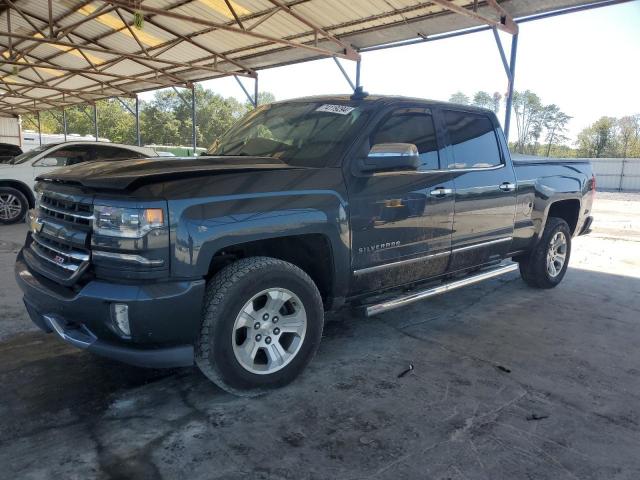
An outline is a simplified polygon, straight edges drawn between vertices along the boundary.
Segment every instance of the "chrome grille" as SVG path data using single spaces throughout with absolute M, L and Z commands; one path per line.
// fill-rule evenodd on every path
M 40 201 L 40 208 L 43 218 L 49 217 L 59 221 L 81 225 L 89 228 L 93 219 L 92 205 L 87 203 L 75 202 L 68 197 L 62 198 L 44 194 Z
M 31 267 L 43 275 L 65 285 L 70 285 L 76 282 L 88 267 L 90 263 L 91 254 L 90 249 L 90 234 L 92 223 L 92 208 L 91 199 L 60 194 L 56 192 L 45 192 L 40 201 L 38 210 L 33 213 L 38 216 L 32 222 L 31 242 L 29 246 L 29 254 L 24 256 Z

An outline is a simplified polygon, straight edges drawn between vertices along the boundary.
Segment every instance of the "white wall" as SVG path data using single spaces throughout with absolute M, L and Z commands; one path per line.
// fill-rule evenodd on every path
M 19 119 L 15 117 L 10 117 L 0 116 L 0 143 L 7 143 L 16 145 L 21 146 L 20 127 Z
M 583 158 L 573 159 L 568 160 L 584 160 L 590 162 L 596 177 L 598 190 L 605 190 L 626 191 L 633 192 L 640 191 L 640 158 Z M 547 159 L 547 157 L 541 157 L 526 155 L 512 154 L 514 158 L 533 159 Z M 564 160 L 549 157 L 550 160 Z

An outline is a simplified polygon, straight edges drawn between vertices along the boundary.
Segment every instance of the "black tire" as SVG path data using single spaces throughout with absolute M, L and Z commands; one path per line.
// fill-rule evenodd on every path
M 523 258 L 518 259 L 520 272 L 522 279 L 530 286 L 534 288 L 547 289 L 556 287 L 562 280 L 566 273 L 569 262 L 571 250 L 571 234 L 570 227 L 564 219 L 554 217 L 550 217 L 547 221 L 544 231 L 540 240 L 529 255 Z M 566 251 L 564 263 L 558 273 L 554 276 L 549 273 L 548 269 L 547 256 L 551 247 L 551 240 L 555 237 L 558 232 L 562 233 L 566 241 Z
M 297 377 L 304 369 L 316 353 L 321 339 L 324 321 L 323 303 L 316 285 L 306 273 L 291 263 L 268 257 L 251 257 L 234 262 L 227 266 L 212 278 L 207 287 L 203 307 L 203 317 L 201 331 L 195 346 L 195 357 L 196 363 L 205 376 L 225 390 L 240 395 L 255 394 L 286 385 Z M 306 315 L 306 332 L 297 352 L 286 366 L 272 373 L 255 374 L 243 367 L 234 353 L 235 332 L 234 325 L 237 317 L 249 301 L 261 292 L 271 288 L 286 289 L 295 294 L 302 304 Z M 246 328 L 247 335 L 253 335 L 251 329 Z
M 0 220 L 0 224 L 11 224 L 16 223 L 24 219 L 29 207 L 29 203 L 23 192 L 11 187 L 0 187 L 0 211 Z M 19 210 L 14 214 L 7 209 L 3 209 L 3 200 L 12 201 L 12 205 L 19 206 Z

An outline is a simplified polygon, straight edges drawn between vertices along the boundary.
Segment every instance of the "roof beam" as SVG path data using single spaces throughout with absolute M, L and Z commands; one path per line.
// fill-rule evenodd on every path
M 2 61 L 4 64 L 34 68 L 35 69 L 39 68 L 57 70 L 71 74 L 86 74 L 92 81 L 99 82 L 102 81 L 89 76 L 96 75 L 108 77 L 115 79 L 138 81 L 142 80 L 146 82 L 156 84 L 162 87 L 173 85 L 173 82 L 166 82 L 153 78 L 146 78 L 143 76 L 135 76 L 111 73 L 98 69 L 98 70 L 78 68 L 64 67 L 45 61 L 36 57 L 33 58 L 41 64 L 37 65 L 30 63 L 28 59 L 23 57 L 23 61 L 18 61 L 3 59 Z M 51 78 L 50 80 L 59 80 L 63 75 Z M 101 82 L 108 85 L 108 82 Z M 47 83 L 46 79 L 43 84 Z M 38 86 L 34 84 L 34 88 Z M 149 75 L 150 73 L 144 74 Z
M 245 28 L 235 10 L 231 4 L 229 0 L 224 0 L 227 6 L 235 20 L 239 27 L 243 30 L 245 30 Z
M 133 60 L 152 61 L 178 67 L 198 69 L 227 74 L 232 72 L 226 72 L 215 69 L 207 65 L 195 64 L 201 60 L 190 62 L 177 62 L 156 57 L 150 58 L 144 55 L 119 51 L 107 48 L 104 48 L 91 45 L 81 45 L 57 39 L 53 40 L 45 38 L 32 37 L 11 32 L 0 32 L 0 36 L 10 37 L 18 39 L 31 41 L 42 44 L 55 45 L 67 48 L 70 50 L 85 50 Z M 181 79 L 180 82 L 188 82 Z M 115 61 L 120 59 L 111 59 Z M 154 68 L 148 66 L 146 68 Z
M 458 5 L 449 0 L 429 0 L 433 3 L 453 12 L 469 17 L 488 25 L 493 26 L 512 35 L 518 33 L 518 28 L 512 18 L 495 0 L 491 1 L 486 1 L 488 5 L 496 10 L 496 12 L 500 15 L 500 19 L 494 19 L 478 13 L 473 10 Z
M 240 34 L 267 41 L 271 43 L 284 45 L 290 47 L 308 50 L 324 56 L 336 56 L 351 60 L 358 60 L 359 54 L 354 50 L 345 48 L 343 52 L 335 52 L 307 44 L 270 36 L 252 31 L 245 30 L 222 23 L 215 22 L 205 19 L 197 17 L 193 17 L 168 10 L 153 7 L 143 4 L 135 5 L 136 10 L 146 13 L 158 15 L 183 21 L 189 23 L 199 24 L 219 30 Z M 130 7 L 134 7 L 130 1 L 120 0 L 102 0 L 115 6 Z M 340 42 L 341 48 L 344 48 L 344 43 Z
M 320 34 L 344 49 L 345 58 L 352 60 L 357 60 L 360 58 L 358 53 L 353 48 L 333 35 L 329 33 L 324 29 L 296 12 L 287 5 L 279 0 L 268 0 L 274 5 L 280 8 L 280 9 L 312 29 L 316 34 Z
M 172 35 L 197 47 L 214 56 L 218 56 L 228 62 L 247 72 L 251 76 L 255 76 L 255 71 L 252 69 L 235 60 L 230 58 L 223 53 L 218 52 L 202 45 L 186 35 L 181 34 L 149 18 L 146 21 L 158 28 L 159 28 Z M 130 13 L 133 12 L 129 9 L 125 9 Z

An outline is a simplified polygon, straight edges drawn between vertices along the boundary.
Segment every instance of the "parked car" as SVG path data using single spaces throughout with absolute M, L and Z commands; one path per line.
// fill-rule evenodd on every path
M 368 316 L 518 269 L 529 286 L 545 289 L 557 286 L 567 271 L 573 237 L 588 232 L 596 183 L 588 161 L 513 162 L 497 119 L 491 111 L 468 106 L 394 97 L 332 97 L 310 98 L 261 106 L 229 130 L 208 157 L 177 160 L 142 160 L 82 165 L 39 176 L 40 205 L 31 215 L 30 232 L 15 264 L 16 277 L 32 320 L 46 332 L 54 332 L 77 347 L 135 365 L 153 367 L 197 366 L 213 381 L 231 392 L 261 391 L 288 383 L 306 367 L 319 346 L 326 312 L 349 306 Z
M 137 158 L 157 157 L 157 155 L 152 149 L 141 147 L 104 142 L 88 141 L 72 141 L 60 143 L 43 145 L 16 156 L 7 162 L 0 164 L 0 224 L 6 224 L 18 222 L 24 218 L 29 208 L 33 208 L 35 204 L 35 197 L 33 187 L 37 176 L 59 168 L 84 162 L 100 160 L 109 161 Z
M 15 157 L 23 153 L 23 152 L 20 146 L 8 143 L 0 143 L 0 164 L 7 162 L 11 160 Z

